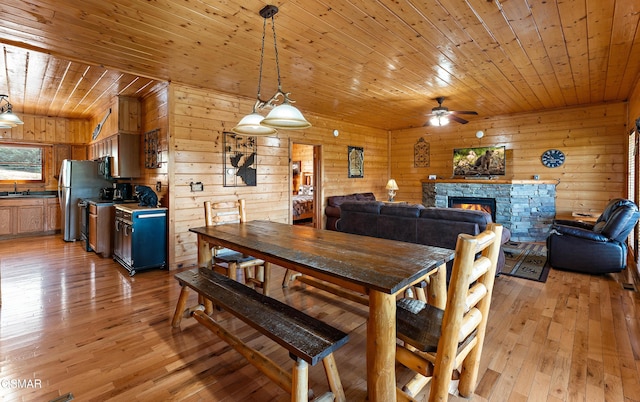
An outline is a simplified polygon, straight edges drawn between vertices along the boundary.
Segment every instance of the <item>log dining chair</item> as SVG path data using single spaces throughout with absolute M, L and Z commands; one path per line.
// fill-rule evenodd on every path
M 475 236 L 459 234 L 457 241 L 451 279 L 449 285 L 445 310 L 440 309 L 417 299 L 400 298 L 397 303 L 397 336 L 402 342 L 397 344 L 396 358 L 401 364 L 415 372 L 414 377 L 398 391 L 399 396 L 413 398 L 426 384 L 431 383 L 429 401 L 447 400 L 452 378 L 459 378 L 458 389 L 459 394 L 465 397 L 471 396 L 475 390 L 493 287 L 502 231 L 502 225 L 491 223 L 485 231 Z
M 268 295 L 269 291 L 269 281 L 271 268 L 269 263 L 251 256 L 246 255 L 242 253 L 222 247 L 214 246 L 212 249 L 212 260 L 209 267 L 215 271 L 230 277 L 235 280 L 239 280 L 237 270 L 241 270 L 245 285 L 255 288 L 261 288 L 264 295 Z M 245 222 L 246 220 L 245 199 L 240 199 L 236 201 L 224 202 L 216 202 L 206 201 L 204 204 L 206 226 L 213 226 L 232 223 Z

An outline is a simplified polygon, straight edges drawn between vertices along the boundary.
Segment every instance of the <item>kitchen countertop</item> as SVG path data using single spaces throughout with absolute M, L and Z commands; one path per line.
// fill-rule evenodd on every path
M 98 197 L 93 197 L 95 198 L 87 198 L 83 200 L 86 202 L 92 204 L 105 206 L 110 205 L 132 204 L 136 204 L 139 202 L 136 200 L 105 200 Z
M 53 190 L 51 191 L 30 191 L 16 192 L 0 191 L 0 199 L 5 199 L 28 198 L 54 198 L 58 197 L 58 192 Z
M 129 204 L 118 204 L 117 203 L 116 208 L 131 213 L 140 210 L 167 210 L 167 208 L 165 207 L 157 207 L 139 206 L 136 202 L 135 204 L 131 203 L 127 203 Z

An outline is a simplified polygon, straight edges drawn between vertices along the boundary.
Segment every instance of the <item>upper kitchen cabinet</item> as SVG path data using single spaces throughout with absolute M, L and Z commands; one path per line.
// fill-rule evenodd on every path
M 112 159 L 111 166 L 111 175 L 115 178 L 135 178 L 141 176 L 141 167 L 140 146 L 141 136 L 137 134 L 120 133 L 105 139 L 110 146 Z
M 119 96 L 111 103 L 110 107 L 95 125 L 91 143 L 89 147 L 89 159 L 95 159 L 105 157 L 111 157 L 111 176 L 115 178 L 133 178 L 140 177 L 141 171 L 140 143 L 142 138 L 140 134 L 141 126 L 141 104 L 139 99 Z
M 118 109 L 117 113 L 118 119 L 118 133 L 136 134 L 140 134 L 141 128 L 141 104 L 140 99 L 127 97 L 118 97 Z
M 110 136 L 119 133 L 140 134 L 141 128 L 141 101 L 137 98 L 121 96 L 117 96 L 110 101 L 104 108 L 104 113 L 95 117 L 92 121 L 94 129 L 92 136 L 92 141 L 96 141 Z

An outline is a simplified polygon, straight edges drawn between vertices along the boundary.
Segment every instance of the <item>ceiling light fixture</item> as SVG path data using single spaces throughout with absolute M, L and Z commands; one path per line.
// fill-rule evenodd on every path
M 242 118 L 238 124 L 231 130 L 235 133 L 249 135 L 268 135 L 275 134 L 278 129 L 303 129 L 311 126 L 298 109 L 291 105 L 294 101 L 289 98 L 289 93 L 282 91 L 275 27 L 274 15 L 278 13 L 278 7 L 271 5 L 266 5 L 259 13 L 264 19 L 263 27 L 262 44 L 259 68 L 259 76 L 257 94 L 257 98 L 251 113 Z M 265 101 L 261 99 L 261 85 L 266 33 L 266 24 L 267 18 L 271 18 L 272 24 L 276 66 L 278 83 L 278 90 L 271 98 Z M 267 108 L 272 108 L 266 118 L 258 112 Z M 278 105 L 275 104 L 279 99 L 282 95 L 282 103 Z
M 18 116 L 13 113 L 12 109 L 12 105 L 8 99 L 8 95 L 0 94 L 0 128 L 6 129 L 7 128 L 12 128 L 18 125 L 24 124 L 22 120 Z
M 434 115 L 430 120 L 430 125 L 435 126 L 444 126 L 449 124 L 449 119 L 447 116 L 443 115 Z

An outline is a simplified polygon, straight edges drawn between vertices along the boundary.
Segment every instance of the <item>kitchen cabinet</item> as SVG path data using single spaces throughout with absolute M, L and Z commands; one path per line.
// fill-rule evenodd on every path
M 117 100 L 111 106 L 112 114 L 105 120 L 101 134 L 102 139 L 91 143 L 88 150 L 89 158 L 93 160 L 106 156 L 112 157 L 112 167 L 111 176 L 115 178 L 136 178 L 141 176 L 141 144 L 142 138 L 140 133 L 141 129 L 141 104 L 139 99 L 135 98 L 119 96 Z
M 71 152 L 71 159 L 74 160 L 87 160 L 88 158 L 88 150 L 86 145 L 72 145 Z
M 113 159 L 111 167 L 112 168 L 111 175 L 115 178 L 135 178 L 141 176 L 141 159 L 140 154 L 141 136 L 138 134 L 130 134 L 120 133 L 108 138 Z
M 90 249 L 104 257 L 110 257 L 112 254 L 112 245 L 113 231 L 115 216 L 115 210 L 113 205 L 109 203 L 103 203 L 97 204 L 89 201 L 88 230 L 88 241 Z
M 63 159 L 72 159 L 72 149 L 71 145 L 65 144 L 57 144 L 53 146 L 54 154 L 54 176 L 57 180 L 59 174 Z
M 13 212 L 13 208 L 8 206 L 0 205 L 0 236 L 9 236 L 13 234 L 13 225 L 12 220 Z
M 0 238 L 8 238 L 37 235 L 52 234 L 60 229 L 60 212 L 57 197 L 35 198 L 21 198 L 17 197 L 8 199 L 0 199 Z
M 118 97 L 117 120 L 118 127 L 117 131 L 120 133 L 132 133 L 139 134 L 141 130 L 141 119 L 142 107 L 140 99 L 130 97 L 120 96 Z
M 54 198 L 44 198 L 45 212 L 45 232 L 57 231 L 61 231 L 61 210 L 58 197 Z
M 141 135 L 137 134 L 118 133 L 90 145 L 89 153 L 91 159 L 95 159 L 106 156 L 112 157 L 111 164 L 111 176 L 115 178 L 135 178 L 141 176 Z
M 130 272 L 131 276 L 135 275 L 136 271 L 153 268 L 165 268 L 167 261 L 167 208 L 142 207 L 134 204 L 121 204 L 115 206 L 116 212 L 114 239 L 114 259 Z

